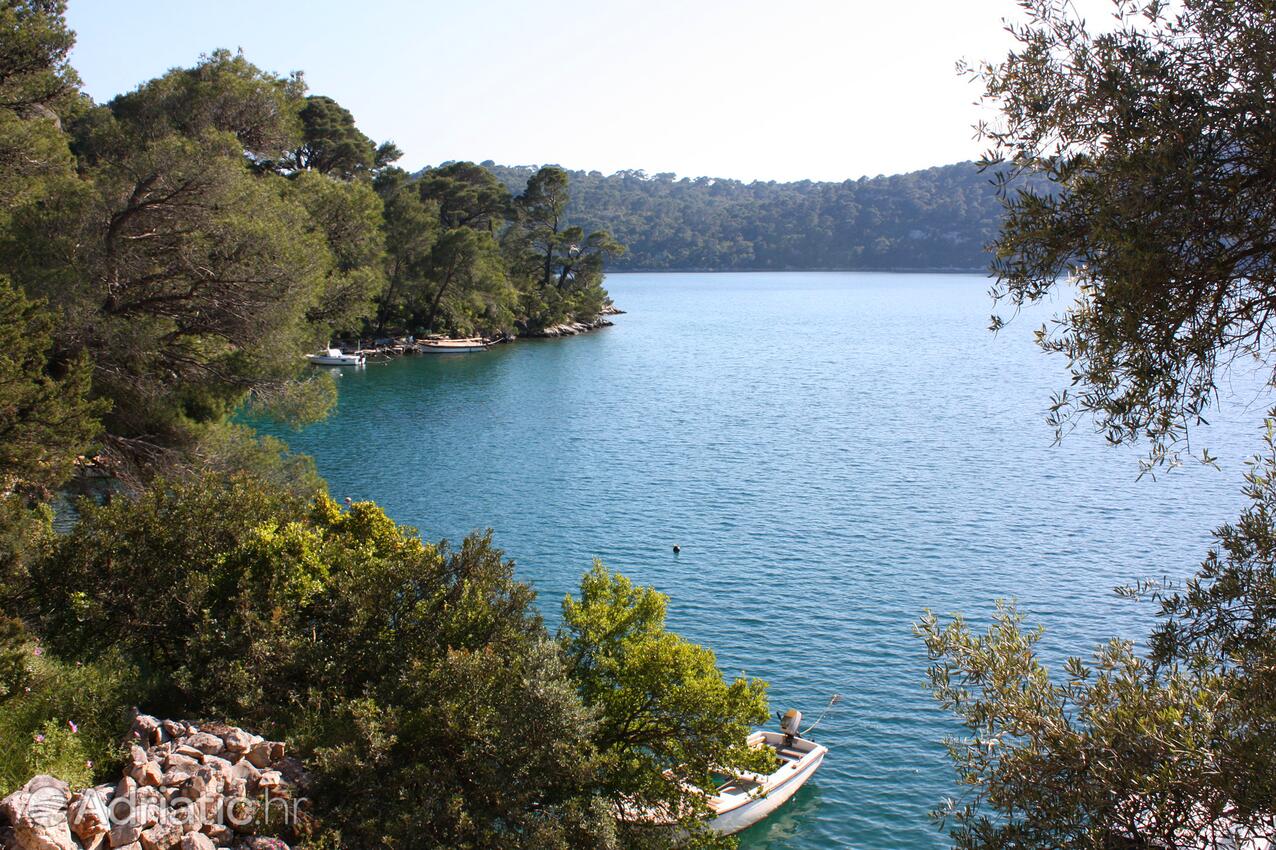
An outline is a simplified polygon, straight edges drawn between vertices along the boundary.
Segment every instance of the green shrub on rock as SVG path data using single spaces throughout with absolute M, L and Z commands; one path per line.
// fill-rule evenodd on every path
M 594 803 L 590 790 L 590 720 L 532 603 L 534 592 L 513 578 L 512 567 L 486 536 L 472 536 L 457 548 L 423 542 L 413 529 L 396 524 L 371 502 L 343 508 L 324 495 L 309 504 L 247 476 L 210 476 L 199 481 L 154 487 L 137 498 L 86 509 L 79 525 L 61 542 L 32 587 L 41 629 L 58 655 L 99 659 L 118 652 L 145 672 L 144 706 L 171 716 L 220 718 L 288 737 L 312 768 L 323 823 L 357 845 L 477 847 L 524 847 L 526 835 L 541 835 L 547 847 L 608 847 L 609 814 Z

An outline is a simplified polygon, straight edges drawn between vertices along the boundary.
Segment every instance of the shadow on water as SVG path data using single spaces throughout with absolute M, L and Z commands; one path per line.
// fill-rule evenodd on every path
M 804 786 L 787 802 L 768 818 L 740 834 L 740 850 L 760 850 L 764 848 L 788 848 L 801 832 L 810 829 L 810 824 L 821 805 L 821 796 L 817 778 Z

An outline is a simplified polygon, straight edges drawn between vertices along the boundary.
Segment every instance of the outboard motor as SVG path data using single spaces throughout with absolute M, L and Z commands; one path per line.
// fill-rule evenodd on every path
M 781 729 L 785 736 L 785 746 L 792 746 L 795 737 L 799 736 L 802 717 L 801 711 L 794 709 L 789 709 L 781 715 L 778 715 Z

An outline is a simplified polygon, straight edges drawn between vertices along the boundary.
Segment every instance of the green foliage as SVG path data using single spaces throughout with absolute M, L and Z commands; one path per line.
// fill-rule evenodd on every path
M 1246 475 L 1249 504 L 1236 523 L 1222 526 L 1199 572 L 1179 591 L 1159 587 L 1126 590 L 1131 595 L 1150 595 L 1161 603 L 1146 659 L 1127 642 L 1114 641 L 1099 651 L 1092 666 L 1074 658 L 1065 662 L 1063 681 L 1055 681 L 1037 657 L 1041 629 L 1026 631 L 1013 607 L 1001 605 L 987 635 L 975 635 L 959 617 L 942 626 L 929 612 L 918 627 L 931 656 L 930 683 L 936 699 L 965 723 L 970 735 L 947 743 L 966 795 L 935 812 L 960 848 L 1092 848 L 1160 846 L 1230 847 L 1229 830 L 1244 835 L 1269 835 L 1276 787 L 1271 768 L 1276 762 L 1276 678 L 1276 423 L 1269 422 L 1267 449 Z
M 1217 743 L 1216 763 L 1219 792 L 1245 812 L 1270 812 L 1276 795 L 1276 775 L 1270 768 L 1276 761 L 1276 705 L 1270 696 L 1276 692 L 1276 422 L 1268 420 L 1265 453 L 1254 459 L 1246 476 L 1245 494 L 1250 501 L 1236 523 L 1222 526 L 1215 533 L 1215 542 L 1197 574 L 1178 591 L 1160 589 L 1152 594 L 1159 602 L 1161 619 L 1151 638 L 1152 660 L 1160 666 L 1182 665 L 1214 674 L 1227 697 L 1216 708 L 1222 733 Z
M 629 251 L 608 261 L 616 271 L 712 270 L 717 271 L 848 269 L 982 269 L 989 261 L 984 247 L 994 236 L 1002 213 L 994 189 L 973 163 L 961 163 L 900 175 L 833 182 L 744 182 L 720 178 L 677 178 L 671 174 L 568 172 L 573 195 L 564 212 L 587 233 L 606 229 Z M 508 187 L 519 190 L 535 172 L 535 168 L 501 166 L 484 163 Z
M 290 181 L 291 196 L 306 210 L 308 221 L 307 229 L 323 238 L 328 246 L 326 279 L 315 302 L 306 313 L 308 324 L 327 329 L 329 334 L 358 326 L 361 320 L 372 314 L 373 303 L 385 287 L 384 264 L 383 207 L 380 197 L 367 182 L 342 182 L 315 172 L 301 172 Z
M 183 478 L 190 480 L 206 473 L 231 474 L 249 469 L 253 476 L 270 487 L 307 500 L 326 489 L 326 484 L 317 471 L 314 459 L 307 455 L 295 453 L 281 440 L 255 432 L 251 427 L 240 423 L 223 423 L 203 429 L 197 449 L 192 457 L 194 469 L 184 471 Z
M 602 286 L 603 268 L 607 259 L 622 254 L 625 249 L 605 231 L 595 231 L 587 236 L 581 227 L 568 224 L 569 174 L 558 167 L 547 166 L 530 175 L 523 193 L 514 200 L 515 222 L 506 235 L 505 244 L 514 274 L 521 279 L 536 282 L 523 290 L 523 327 L 535 331 L 569 318 L 597 316 L 608 300 Z
M 437 203 L 440 224 L 448 228 L 465 227 L 494 231 L 503 225 L 510 213 L 511 193 L 489 170 L 470 162 L 455 162 L 422 172 L 416 184 L 422 201 Z
M 462 227 L 445 230 L 434 244 L 426 274 L 433 285 L 433 291 L 427 294 L 425 302 L 413 312 L 420 317 L 420 327 L 431 332 L 439 325 L 461 335 L 467 335 L 478 328 L 511 330 L 514 316 L 512 306 L 518 292 L 510 286 L 498 245 L 490 233 Z
M 26 671 L 21 690 L 9 695 L 0 695 L 0 797 L 11 792 L 39 772 L 52 774 L 75 786 L 88 786 L 95 778 L 109 776 L 120 764 L 120 743 L 129 725 L 128 707 L 134 702 L 138 689 L 136 672 L 116 656 L 107 656 L 97 663 L 64 662 L 51 657 L 37 642 L 30 638 L 20 646 Z
M 141 451 L 156 451 L 185 442 L 189 425 L 224 420 L 252 387 L 286 383 L 300 374 L 299 355 L 313 337 L 304 317 L 323 292 L 326 250 L 321 236 L 308 231 L 306 211 L 287 197 L 287 182 L 277 177 L 255 177 L 249 172 L 233 136 L 212 132 L 195 140 L 172 135 L 104 163 L 91 174 L 98 198 L 82 207 L 76 220 L 67 223 L 65 208 L 35 207 L 15 215 L 15 238 L 20 243 L 63 228 L 79 249 L 50 268 L 23 266 L 19 280 L 30 290 L 46 293 L 67 319 L 58 343 L 70 352 L 85 352 L 94 360 L 94 392 L 116 402 L 106 421 L 109 434 Z
M 0 122 L 0 156 L 10 140 L 16 150 L 28 137 L 49 145 L 49 164 L 0 187 L 12 201 L 0 226 L 0 267 L 8 268 L 23 290 L 48 298 L 58 314 L 57 358 L 68 361 L 86 355 L 93 364 L 93 394 L 113 402 L 104 446 L 122 476 L 143 477 L 190 463 L 200 441 L 251 396 L 258 405 L 281 401 L 290 419 L 313 418 L 326 412 L 324 384 L 297 384 L 308 376 L 301 354 L 326 341 L 335 330 L 360 324 L 384 284 L 381 202 L 371 187 L 305 172 L 287 180 L 268 167 L 300 138 L 301 81 L 264 74 L 240 57 L 219 51 L 192 69 L 176 70 L 74 120 L 71 129 L 80 172 L 71 172 L 63 136 L 58 160 L 57 129 L 46 121 Z
M 74 43 L 74 34 L 67 28 L 64 17 L 66 5 L 65 0 L 0 0 L 0 110 L 27 110 L 33 107 L 58 109 L 75 94 L 79 79 L 66 59 Z
M 1075 388 L 1057 394 L 1051 418 L 1061 433 L 1079 419 L 1090 416 L 1113 443 L 1150 441 L 1149 466 L 1176 462 L 1190 427 L 1200 422 L 1215 394 L 1218 372 L 1237 359 L 1256 359 L 1270 373 L 1274 367 L 1265 330 L 1271 317 L 1269 295 L 1276 283 L 1271 221 L 1276 214 L 1276 179 L 1270 167 L 1276 148 L 1269 106 L 1276 98 L 1270 60 L 1276 44 L 1271 4 L 1262 0 L 1189 0 L 1181 5 L 1115 3 L 1116 27 L 1094 36 L 1069 5 L 1042 1 L 1025 4 L 1029 22 L 1011 29 L 1019 45 L 1002 61 L 975 69 L 1002 120 L 981 128 L 991 147 L 985 162 L 1009 162 L 1012 171 L 1043 173 L 1049 188 L 1006 193 L 1007 219 L 996 245 L 997 295 L 1013 309 L 1047 297 L 1070 270 L 1081 283 L 1075 302 L 1037 335 L 1042 348 L 1068 358 Z
M 703 829 L 704 801 L 683 782 L 712 788 L 714 768 L 767 768 L 765 754 L 744 747 L 750 725 L 766 719 L 765 684 L 747 679 L 724 681 L 711 652 L 664 630 L 665 598 L 598 567 L 583 579 L 581 599 L 565 602 L 565 630 L 559 642 L 551 640 L 532 605 L 533 594 L 487 537 L 469 537 L 458 549 L 427 543 L 368 502 L 343 508 L 322 494 L 312 500 L 243 474 L 158 485 L 134 498 L 83 506 L 81 520 L 38 565 L 25 591 L 30 621 L 56 658 L 76 658 L 105 670 L 135 670 L 128 699 L 164 715 L 224 718 L 289 738 L 315 771 L 314 794 L 322 830 L 338 832 L 347 846 L 417 846 L 543 848 L 668 847 L 677 837 L 672 825 L 616 817 L 617 809 L 676 812 L 701 847 L 722 843 Z M 48 707 L 21 722 L 68 717 Z
M 106 411 L 106 403 L 87 401 L 90 369 L 83 357 L 57 364 L 49 364 L 48 356 L 53 347 L 53 319 L 45 309 L 13 288 L 8 279 L 0 275 L 0 492 L 20 491 L 43 494 L 62 484 L 70 475 L 76 456 L 86 451 L 99 429 L 98 417 Z
M 67 186 L 75 183 L 74 162 L 65 137 L 55 120 L 47 117 L 25 118 L 11 111 L 0 109 L 0 234 L 8 225 L 12 210 L 54 196 Z
M 367 502 L 343 510 L 324 495 L 311 504 L 254 478 L 209 476 L 197 482 L 156 487 L 134 500 L 86 507 L 80 523 L 59 545 L 32 591 L 39 629 L 58 656 L 97 659 L 116 653 L 147 673 L 146 708 L 175 716 L 218 716 L 289 736 L 316 769 L 316 798 L 326 824 L 356 846 L 543 847 L 604 847 L 611 819 L 593 803 L 588 788 L 590 722 L 531 603 L 533 595 L 485 538 L 470 538 L 457 550 L 427 544 Z M 543 845 L 521 844 L 524 834 L 545 835 Z
M 528 178 L 527 186 L 516 202 L 521 233 L 527 243 L 526 250 L 533 259 L 533 268 L 538 267 L 539 281 L 542 288 L 549 286 L 554 278 L 554 257 L 564 240 L 560 232 L 565 226 L 566 209 L 569 199 L 569 176 L 560 168 L 548 166 L 538 170 Z
M 298 74 L 286 79 L 254 67 L 243 55 L 217 49 L 190 69 L 176 69 L 110 101 L 107 108 L 128 130 L 132 144 L 150 142 L 173 135 L 194 139 L 215 132 L 233 134 L 243 153 L 260 163 L 279 160 L 296 147 L 302 135 L 300 111 L 305 85 Z M 91 157 L 98 151 L 90 144 L 83 152 Z
M 348 180 L 372 170 L 377 164 L 377 150 L 373 141 L 356 128 L 353 115 L 333 99 L 325 96 L 310 95 L 298 114 L 302 124 L 302 143 L 292 154 L 292 167 L 301 170 L 310 170 Z
M 768 719 L 765 682 L 743 678 L 725 682 L 711 650 L 689 642 L 664 628 L 667 598 L 650 587 L 636 587 L 624 576 L 611 573 L 598 562 L 582 579 L 579 601 L 569 596 L 563 602 L 563 632 L 560 639 L 583 702 L 598 716 L 593 740 L 599 752 L 600 785 L 622 814 L 620 825 L 629 845 L 641 846 L 655 838 L 648 813 L 664 812 L 693 834 L 697 846 L 712 846 L 717 840 L 702 830 L 701 820 L 708 812 L 701 789 L 713 789 L 715 771 L 744 770 L 769 771 L 774 767 L 768 751 L 748 749 L 745 741 L 753 726 Z
M 78 733 L 72 732 L 65 724 L 51 718 L 43 724 L 33 736 L 33 742 L 27 753 L 26 771 L 29 775 L 42 774 L 53 775 L 66 782 L 73 788 L 83 788 L 90 784 L 93 776 L 93 761 L 88 758 L 88 752 L 83 743 L 84 739 Z M 5 790 L 13 790 L 12 786 Z
M 172 678 L 172 697 L 152 709 L 179 715 L 184 711 L 206 710 L 211 714 L 242 716 L 260 697 L 260 682 L 239 686 L 239 670 L 230 668 L 244 664 L 252 638 L 246 616 L 229 603 L 240 591 L 239 578 L 224 562 L 237 550 L 304 516 L 305 501 L 241 476 L 222 481 L 213 476 L 189 484 L 151 488 L 134 500 L 116 500 L 105 506 L 83 504 L 80 522 L 59 544 L 34 585 L 29 618 L 59 656 L 92 660 L 115 649 L 138 661 L 141 668 Z M 266 612 L 257 609 L 251 622 L 268 618 L 281 599 L 258 597 Z M 203 696 L 200 690 L 207 680 L 217 698 Z M 217 659 L 225 651 L 227 662 Z
M 593 321 L 610 302 L 602 285 L 605 263 L 625 250 L 603 230 L 586 236 L 581 228 L 569 225 L 564 212 L 568 199 L 568 177 L 561 169 L 547 168 L 533 174 L 522 194 L 512 200 L 509 191 L 485 168 L 465 161 L 423 171 L 413 183 L 398 169 L 383 171 L 376 183 L 385 201 L 389 284 L 377 310 L 377 333 L 391 326 L 419 333 L 442 332 L 455 336 L 532 333 L 565 321 Z
M 40 562 L 46 555 L 54 539 L 52 524 L 53 512 L 47 503 L 35 502 L 20 494 L 10 494 L 0 499 L 0 614 L 20 615 L 26 603 L 25 592 L 30 585 L 30 572 L 32 565 Z
M 30 674 L 27 656 L 29 654 L 28 639 L 24 626 L 20 620 L 0 614 L 0 703 L 22 691 L 29 680 Z
M 1222 683 L 1211 671 L 1152 667 L 1126 642 L 1115 640 L 1097 652 L 1091 666 L 1074 657 L 1066 661 L 1063 682 L 1054 682 L 1036 653 L 1042 630 L 1025 630 L 1014 607 L 1001 605 L 987 634 L 974 634 L 959 616 L 943 627 L 929 612 L 918 627 L 933 662 L 929 675 L 935 698 L 962 720 L 969 734 L 946 742 L 965 795 L 934 812 L 959 848 L 1097 848 L 1182 845 L 1184 840 L 1230 823 L 1261 830 L 1268 815 L 1239 807 L 1220 784 L 1218 742 L 1229 730 L 1217 707 L 1228 697 Z
M 402 170 L 390 169 L 378 176 L 376 186 L 383 199 L 386 237 L 386 267 L 387 285 L 377 305 L 375 332 L 379 335 L 392 323 L 399 327 L 414 327 L 418 325 L 413 316 L 428 288 L 428 279 L 433 249 L 438 238 L 440 213 L 437 202 L 425 202 Z

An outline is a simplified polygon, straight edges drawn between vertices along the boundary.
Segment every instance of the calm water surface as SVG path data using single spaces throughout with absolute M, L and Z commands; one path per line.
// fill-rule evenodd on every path
M 910 629 L 925 607 L 985 618 L 998 597 L 1015 597 L 1032 619 L 1047 625 L 1046 655 L 1087 651 L 1109 635 L 1140 637 L 1150 621 L 1148 609 L 1115 597 L 1112 586 L 1143 576 L 1184 576 L 1204 555 L 1209 530 L 1238 511 L 1240 460 L 1257 447 L 1259 407 L 1220 418 L 1203 434 L 1225 469 L 1196 468 L 1136 482 L 1138 452 L 1111 449 L 1091 433 L 1075 433 L 1056 449 L 1042 418 L 1051 391 L 1066 384 L 1063 365 L 1032 347 L 1031 331 L 1050 310 L 1024 317 L 997 337 L 988 333 L 988 280 L 976 275 L 822 274 L 613 275 L 607 285 L 626 314 L 610 329 L 580 338 L 522 343 L 475 355 L 412 358 L 342 374 L 339 410 L 330 420 L 287 438 L 294 448 L 314 455 L 336 498 L 372 499 L 428 536 L 453 538 L 490 526 L 553 623 L 560 600 L 595 557 L 670 595 L 673 627 L 716 650 L 723 669 L 769 679 L 775 709 L 797 706 L 813 717 L 834 691 L 846 699 L 815 736 L 832 749 L 817 778 L 772 819 L 743 836 L 746 848 L 931 848 L 945 845 L 926 812 L 953 787 L 939 740 L 956 729 L 924 691 L 925 652 Z

